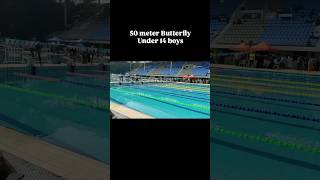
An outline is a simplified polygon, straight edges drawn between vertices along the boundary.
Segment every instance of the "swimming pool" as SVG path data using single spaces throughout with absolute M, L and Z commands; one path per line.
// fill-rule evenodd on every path
M 234 67 L 219 67 L 219 65 L 210 72 L 213 72 L 212 80 L 213 84 L 212 93 L 213 97 L 212 108 L 213 117 L 211 131 L 211 179 L 223 180 L 233 179 L 260 180 L 281 179 L 299 180 L 303 179 L 314 180 L 319 179 L 320 175 L 320 138 L 319 134 L 320 128 L 320 118 L 319 114 L 320 110 L 320 75 L 315 75 L 296 73 L 272 72 L 263 70 L 245 69 Z
M 111 85 L 110 94 L 110 100 L 113 102 L 124 105 L 130 108 L 156 118 L 203 118 L 210 119 L 210 90 L 209 85 L 192 84 L 182 83 L 144 83 L 146 84 L 134 85 L 119 85 L 115 84 Z
M 99 80 L 92 78 L 68 76 L 65 70 L 64 71 L 59 68 L 54 68 L 58 70 L 46 71 L 46 76 L 54 77 L 58 77 L 58 81 L 52 81 L 38 80 L 10 75 L 9 81 L 0 83 L 0 125 L 17 130 L 18 131 L 36 137 L 78 153 L 82 154 L 107 164 L 109 164 L 109 118 L 107 112 L 109 105 L 106 92 L 107 88 L 106 84 L 107 80 Z

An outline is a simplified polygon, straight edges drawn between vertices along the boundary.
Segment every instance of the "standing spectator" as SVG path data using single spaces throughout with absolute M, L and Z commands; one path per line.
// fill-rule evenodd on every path
M 42 62 L 41 55 L 42 47 L 40 43 L 39 43 L 37 44 L 36 45 L 36 50 L 38 57 L 40 65 L 41 66 L 42 66 Z

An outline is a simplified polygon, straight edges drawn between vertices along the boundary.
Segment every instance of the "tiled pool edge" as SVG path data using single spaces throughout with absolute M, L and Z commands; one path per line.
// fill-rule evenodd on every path
M 117 103 L 111 102 L 110 103 L 110 110 L 114 111 L 120 114 L 122 114 L 127 117 L 130 118 L 138 118 L 149 119 L 153 119 L 155 118 L 150 116 L 137 111 L 124 106 Z
M 61 176 L 67 179 L 72 180 L 110 180 L 110 166 L 95 160 L 86 157 L 81 155 L 56 146 L 30 136 L 25 135 L 10 129 L 5 128 L 0 125 L 0 136 L 4 138 L 0 138 L 0 150 L 10 153 L 35 165 L 45 169 L 53 173 Z

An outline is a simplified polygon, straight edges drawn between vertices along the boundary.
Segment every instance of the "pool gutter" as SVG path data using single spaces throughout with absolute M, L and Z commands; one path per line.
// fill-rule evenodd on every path
M 33 137 L 25 135 L 16 131 L 0 126 L 0 136 L 4 138 L 0 138 L 0 150 L 10 153 L 35 165 L 45 169 L 53 173 L 70 180 L 110 180 L 110 166 L 103 163 L 76 153 L 72 152 L 68 150 L 54 145 Z

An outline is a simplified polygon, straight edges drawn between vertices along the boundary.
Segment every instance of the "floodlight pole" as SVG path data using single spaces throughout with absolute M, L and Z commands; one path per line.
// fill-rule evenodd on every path
M 170 63 L 170 73 L 172 70 L 172 60 Z

